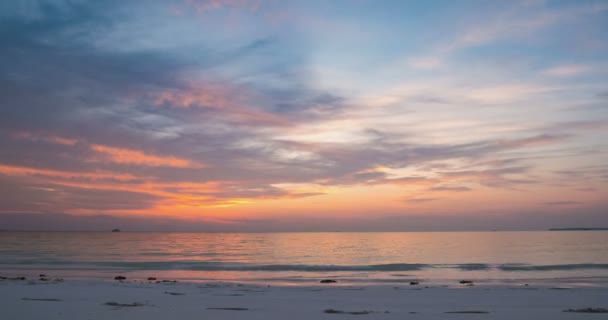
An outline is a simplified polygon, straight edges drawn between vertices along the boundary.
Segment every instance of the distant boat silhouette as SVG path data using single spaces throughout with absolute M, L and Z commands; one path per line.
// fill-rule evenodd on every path
M 114 229 L 110 232 L 121 232 L 121 230 L 119 229 Z

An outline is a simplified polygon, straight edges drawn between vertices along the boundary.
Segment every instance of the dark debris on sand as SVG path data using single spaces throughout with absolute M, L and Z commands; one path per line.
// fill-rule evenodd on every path
M 326 309 L 322 312 L 329 314 L 341 314 L 360 315 L 365 315 L 375 313 L 379 313 L 377 312 L 364 310 L 360 311 L 348 311 L 332 309 L 330 308 L 331 309 Z M 391 313 L 388 311 L 384 311 L 384 313 Z
M 144 306 L 147 304 L 137 302 L 131 303 L 125 303 L 111 302 L 107 302 L 102 305 L 117 307 L 139 307 Z
M 563 312 L 580 313 L 608 313 L 608 309 L 604 308 L 595 308 L 587 307 L 589 308 L 571 309 L 563 310 Z
M 172 295 L 177 296 L 185 295 L 185 293 L 174 292 L 164 291 L 164 294 Z
M 320 283 L 326 284 L 327 283 L 337 283 L 337 281 L 336 280 L 326 279 L 325 280 L 321 280 Z
M 42 284 L 59 283 L 64 281 L 64 279 L 60 278 L 39 278 L 38 281 L 40 282 L 32 281 L 31 281 L 27 284 L 30 285 L 35 285 Z
M 170 284 L 174 284 L 178 282 L 177 280 L 161 280 L 159 281 L 154 282 L 157 283 Z
M 53 302 L 57 302 L 62 301 L 61 299 L 51 298 L 27 298 L 25 297 L 20 300 L 27 301 L 42 301 Z

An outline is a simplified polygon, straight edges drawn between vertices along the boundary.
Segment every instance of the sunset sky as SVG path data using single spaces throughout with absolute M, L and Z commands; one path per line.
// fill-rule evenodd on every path
M 574 226 L 608 226 L 608 1 L 395 1 L 373 0 L 325 1 L 207 0 L 93 1 L 25 0 L 0 2 L 0 229 L 22 228 L 75 229 L 104 229 L 112 225 L 138 229 L 269 231 L 531 229 Z

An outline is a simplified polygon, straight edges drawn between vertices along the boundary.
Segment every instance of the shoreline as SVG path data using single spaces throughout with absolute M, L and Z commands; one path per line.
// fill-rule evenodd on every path
M 327 279 L 336 280 L 335 286 L 398 286 L 407 285 L 411 282 L 416 282 L 423 286 L 444 287 L 461 286 L 458 281 L 465 280 L 474 282 L 475 286 L 495 288 L 500 287 L 509 287 L 532 286 L 540 288 L 562 287 L 575 288 L 608 288 L 608 275 L 599 271 L 592 274 L 587 273 L 583 274 L 572 271 L 567 273 L 535 272 L 525 274 L 518 272 L 511 275 L 484 271 L 460 271 L 456 273 L 451 273 L 440 270 L 434 270 L 430 273 L 417 271 L 405 273 L 391 272 L 361 272 L 351 273 L 329 272 L 302 272 L 279 273 L 271 271 L 246 272 L 228 271 L 155 270 L 122 270 L 118 269 L 96 270 L 34 269 L 6 269 L 0 271 L 0 280 L 10 278 L 24 277 L 29 281 L 36 281 L 42 273 L 48 278 L 60 278 L 71 281 L 91 281 L 112 282 L 115 276 L 125 276 L 128 282 L 138 282 L 147 283 L 150 277 L 182 283 L 236 283 L 252 285 L 297 286 L 304 287 L 318 285 L 320 280 Z
M 402 285 L 353 285 L 336 283 L 308 285 L 303 286 L 267 285 L 233 282 L 208 282 L 204 283 L 140 281 L 90 280 L 41 281 L 37 280 L 1 280 L 0 285 L 0 309 L 7 319 L 151 319 L 269 319 L 335 319 L 356 317 L 366 319 L 401 319 L 415 316 L 421 319 L 567 319 L 590 318 L 589 314 L 564 311 L 588 308 L 607 308 L 608 287 L 581 288 L 526 286 L 469 286 L 458 284 L 451 286 Z

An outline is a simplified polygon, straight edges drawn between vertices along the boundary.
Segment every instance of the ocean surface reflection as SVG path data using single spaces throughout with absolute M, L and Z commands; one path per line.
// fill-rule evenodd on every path
M 340 278 L 347 282 L 402 282 L 414 279 L 436 282 L 465 278 L 503 282 L 524 280 L 537 281 L 561 281 L 592 284 L 605 281 L 608 271 L 608 232 L 424 232 L 402 233 L 190 233 L 15 232 L 0 232 L 0 272 L 10 274 L 23 273 L 50 272 L 67 277 L 106 277 L 110 274 L 127 273 L 135 277 L 158 275 L 187 280 L 274 281 L 297 284 L 313 281 L 326 277 Z

